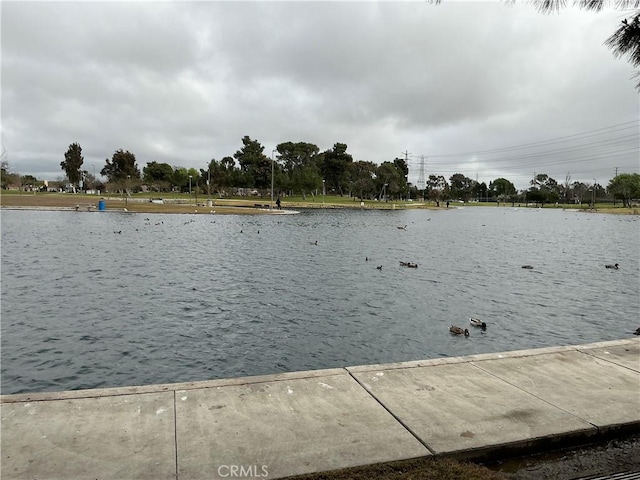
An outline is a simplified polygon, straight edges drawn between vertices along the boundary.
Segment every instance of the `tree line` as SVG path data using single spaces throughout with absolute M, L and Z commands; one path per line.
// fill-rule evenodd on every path
M 243 136 L 242 147 L 232 155 L 219 160 L 213 159 L 202 169 L 177 167 L 153 161 L 140 170 L 134 153 L 120 149 L 107 159 L 100 173 L 106 180 L 104 184 L 83 168 L 84 160 L 81 146 L 77 143 L 70 144 L 60 165 L 70 184 L 108 191 L 140 191 L 144 185 L 148 191 L 159 192 L 205 193 L 224 196 L 255 191 L 263 197 L 273 188 L 276 195 L 299 195 L 305 198 L 323 194 L 354 197 L 363 200 L 430 200 L 436 202 L 452 200 L 471 201 L 530 202 L 540 204 L 560 202 L 567 203 L 589 203 L 601 199 L 620 200 L 625 205 L 640 197 L 640 173 L 622 173 L 611 179 L 606 187 L 571 180 L 569 173 L 561 183 L 546 174 L 538 174 L 531 180 L 529 189 L 518 191 L 512 182 L 504 178 L 498 178 L 488 183 L 475 181 L 461 173 L 455 173 L 448 179 L 441 175 L 429 175 L 422 190 L 408 181 L 408 165 L 404 159 L 399 158 L 377 165 L 372 162 L 362 160 L 354 161 L 345 143 L 337 143 L 330 149 L 321 152 L 316 144 L 301 142 L 286 142 L 278 144 L 269 157 L 259 141 Z M 39 181 L 30 175 L 22 176 L 10 173 L 7 160 L 2 159 L 2 189 L 6 188 L 18 178 L 22 185 L 38 185 Z

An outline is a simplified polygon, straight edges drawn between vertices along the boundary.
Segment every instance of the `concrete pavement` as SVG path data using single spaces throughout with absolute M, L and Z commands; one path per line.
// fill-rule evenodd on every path
M 400 363 L 175 384 L 1 396 L 1 479 L 142 479 L 280 478 L 292 475 L 434 455 L 482 459 L 496 458 L 564 445 L 585 443 L 598 438 L 640 431 L 640 338 L 578 346 L 560 347 Z

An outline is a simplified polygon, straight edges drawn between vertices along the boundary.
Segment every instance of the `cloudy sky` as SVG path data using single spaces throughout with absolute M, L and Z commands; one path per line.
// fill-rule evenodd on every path
M 629 12 L 611 9 L 596 13 L 569 7 L 555 14 L 540 14 L 528 3 L 458 2 L 445 0 L 439 6 L 426 2 L 1 2 L 1 92 L 2 142 L 12 171 L 54 181 L 62 175 L 60 164 L 69 145 L 76 141 L 82 146 L 86 170 L 98 172 L 118 148 L 134 152 L 140 169 L 151 160 L 188 168 L 205 168 L 209 161 L 235 154 L 245 134 L 261 143 L 268 157 L 279 142 L 312 142 L 325 151 L 338 142 L 347 144 L 353 159 L 379 163 L 409 154 L 410 181 L 418 183 L 422 163 L 425 176 L 460 173 L 484 183 L 503 176 L 524 189 L 535 173 L 546 173 L 562 183 L 566 179 L 605 184 L 618 172 L 639 172 L 640 106 L 632 68 L 626 58 L 616 58 L 603 44 Z

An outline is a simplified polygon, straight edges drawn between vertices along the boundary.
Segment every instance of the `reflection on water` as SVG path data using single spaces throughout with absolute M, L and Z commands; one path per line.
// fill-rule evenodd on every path
M 150 214 L 2 211 L 2 394 L 12 393 L 175 382 L 462 355 L 627 338 L 640 324 L 640 222 L 638 218 L 546 210 L 477 207 L 444 211 L 365 211 L 313 210 L 290 216 L 154 215 Z M 452 323 L 472 330 L 469 338 L 454 337 L 447 330 Z M 489 324 L 485 334 L 469 326 L 469 316 L 481 318 Z M 401 267 L 399 261 L 418 263 L 418 269 Z M 604 263 L 620 263 L 621 270 L 607 270 Z M 520 268 L 524 264 L 534 265 L 533 271 Z

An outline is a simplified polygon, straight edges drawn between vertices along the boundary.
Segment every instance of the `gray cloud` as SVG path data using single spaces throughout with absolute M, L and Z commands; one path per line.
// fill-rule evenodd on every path
M 410 180 L 416 182 L 420 155 L 427 155 L 427 172 L 449 176 L 456 172 L 487 182 L 503 175 L 523 189 L 534 171 L 547 173 L 561 181 L 571 169 L 573 179 L 587 181 L 597 175 L 603 184 L 613 176 L 615 165 L 627 171 L 638 171 L 638 139 L 630 138 L 628 154 L 611 157 L 609 147 L 600 147 L 601 160 L 574 161 L 556 154 L 533 161 L 517 158 L 499 160 L 478 152 L 514 145 L 521 145 L 639 120 L 638 98 L 630 65 L 602 45 L 621 19 L 622 11 L 586 12 L 571 8 L 556 15 L 541 15 L 532 6 L 520 4 L 446 2 L 437 6 L 422 2 L 328 3 L 317 2 L 35 3 L 10 2 L 2 4 L 2 142 L 8 150 L 12 169 L 52 180 L 62 174 L 59 165 L 70 142 L 80 142 L 88 168 L 95 164 L 98 171 L 119 147 L 135 153 L 141 167 L 151 160 L 202 169 L 212 157 L 218 159 L 238 151 L 244 134 L 259 140 L 269 153 L 281 141 L 315 142 L 323 151 L 337 142 L 347 143 L 354 158 L 378 163 L 398 157 L 406 149 L 412 153 Z M 460 152 L 470 152 L 457 157 L 441 156 Z

